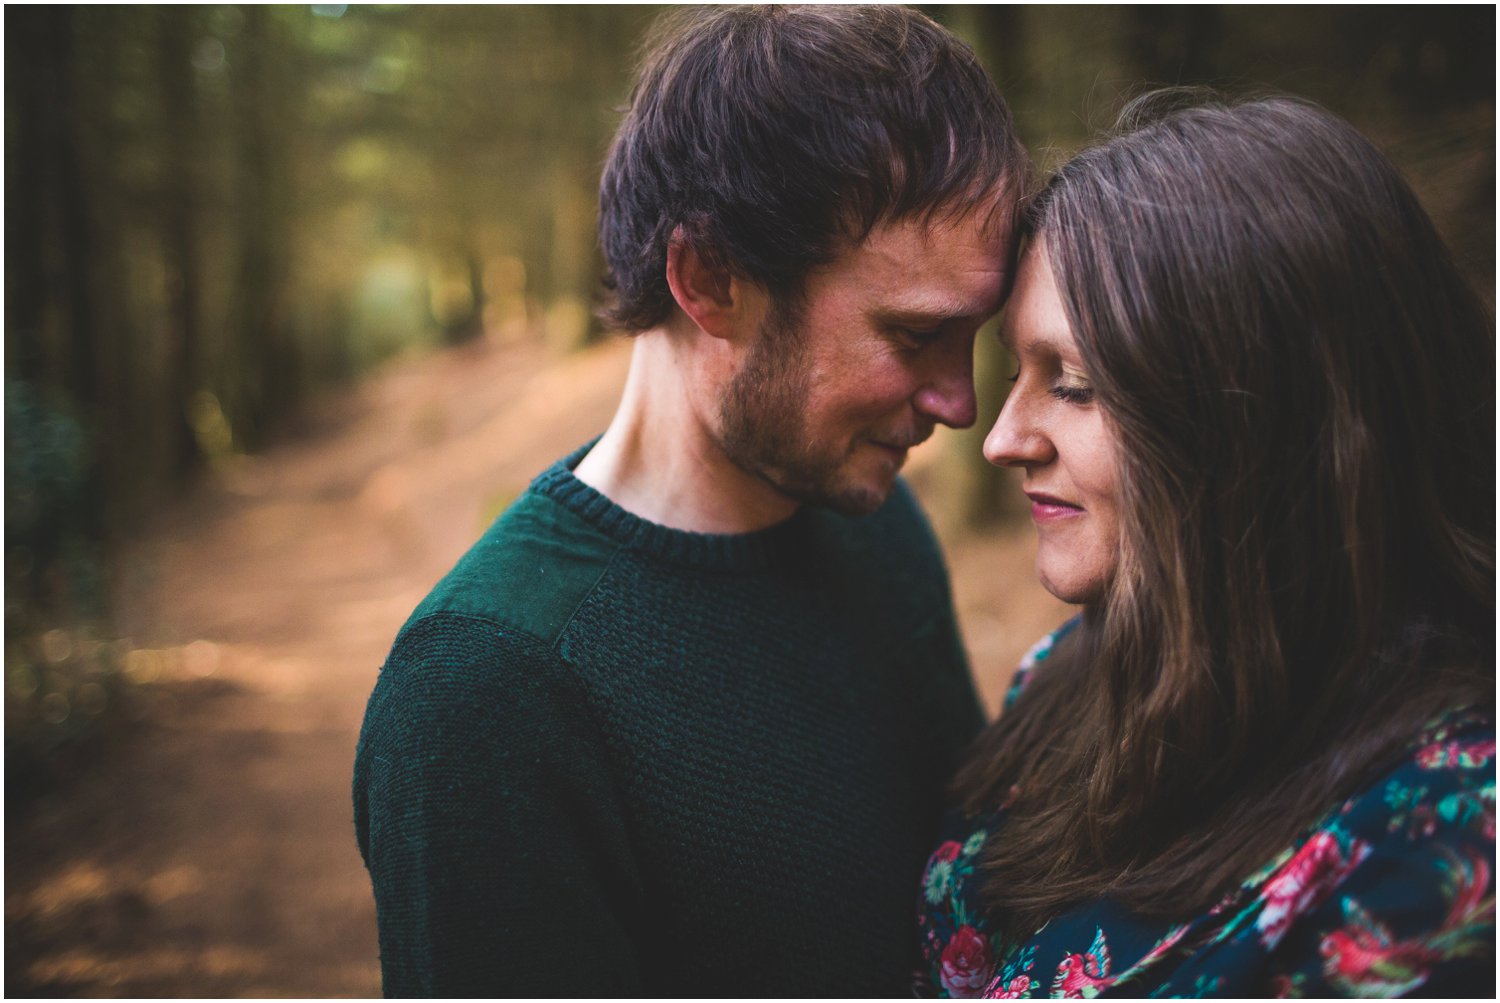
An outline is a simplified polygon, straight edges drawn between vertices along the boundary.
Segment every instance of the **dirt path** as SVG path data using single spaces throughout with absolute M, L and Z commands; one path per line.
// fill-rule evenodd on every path
M 558 361 L 536 345 L 480 345 L 401 363 L 309 414 L 288 444 L 219 476 L 161 516 L 127 551 L 119 592 L 120 622 L 136 649 L 130 665 L 148 699 L 143 723 L 129 741 L 76 786 L 7 820 L 6 872 L 7 994 L 194 996 L 373 996 L 379 993 L 373 901 L 353 840 L 349 791 L 352 756 L 363 708 L 383 656 L 405 616 L 487 523 L 545 464 L 602 429 L 613 409 L 629 351 L 620 341 Z M 1029 531 L 948 542 L 956 592 L 981 687 L 991 705 L 1019 651 L 1066 612 L 1031 582 Z

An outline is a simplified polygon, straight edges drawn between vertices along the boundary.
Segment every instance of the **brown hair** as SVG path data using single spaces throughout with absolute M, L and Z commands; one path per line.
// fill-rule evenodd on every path
M 608 264 L 606 322 L 630 333 L 647 329 L 668 317 L 674 305 L 664 277 L 667 248 L 675 233 L 706 258 L 782 297 L 795 296 L 808 269 L 827 262 L 879 223 L 928 214 L 961 214 L 1004 188 L 1019 194 L 1029 180 L 1029 160 L 1014 132 L 1009 110 L 970 48 L 920 12 L 896 6 L 764 6 L 686 8 L 668 15 L 655 27 L 626 113 L 611 147 L 600 184 L 599 238 Z
M 1127 109 L 1126 132 L 1073 158 L 1028 208 L 1029 229 L 1044 236 L 1060 296 L 1120 455 L 1121 561 L 1104 595 L 980 744 L 954 784 L 969 812 L 989 814 L 1018 786 L 1006 823 L 982 853 L 986 897 L 1011 935 L 1026 935 L 1069 906 L 1107 895 L 1140 912 L 1178 916 L 1206 908 L 1399 754 L 1427 719 L 1455 706 L 1494 703 L 1494 353 L 1492 323 L 1409 188 L 1386 158 L 1350 126 L 1317 106 L 1287 98 L 1181 108 L 1155 118 L 1158 96 Z

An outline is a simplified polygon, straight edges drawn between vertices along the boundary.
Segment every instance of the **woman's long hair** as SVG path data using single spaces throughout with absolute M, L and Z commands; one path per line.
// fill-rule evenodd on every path
M 1458 705 L 1494 705 L 1494 355 L 1492 323 L 1408 186 L 1384 156 L 1345 122 L 1307 102 L 1278 98 L 1173 110 L 1140 126 L 1141 103 L 1126 112 L 1128 130 L 1065 165 L 1029 208 L 1030 230 L 1043 239 L 1067 314 L 1120 457 L 1121 557 L 1109 587 L 997 726 L 983 736 L 954 786 L 968 811 L 982 816 L 1009 800 L 1007 821 L 982 854 L 986 897 L 1011 935 L 1026 935 L 1069 906 L 1107 895 L 1142 913 L 1172 916 L 1203 910 L 1298 837 L 1300 831 L 1391 764 L 1427 720 Z

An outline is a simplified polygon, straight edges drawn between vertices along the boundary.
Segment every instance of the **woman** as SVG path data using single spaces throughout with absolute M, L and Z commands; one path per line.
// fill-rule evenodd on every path
M 1344 122 L 1305 102 L 1278 99 L 1172 110 L 1077 156 L 1028 208 L 1029 239 L 1005 321 L 1005 339 L 1020 363 L 1011 394 L 985 446 L 991 462 L 1021 469 L 1039 536 L 1037 571 L 1047 589 L 1084 610 L 1027 657 L 1001 718 L 981 739 L 954 784 L 961 811 L 927 867 L 921 903 L 926 991 L 955 996 L 1195 996 L 1493 994 L 1494 724 L 1494 355 L 1491 323 L 1409 189 L 1384 157 Z

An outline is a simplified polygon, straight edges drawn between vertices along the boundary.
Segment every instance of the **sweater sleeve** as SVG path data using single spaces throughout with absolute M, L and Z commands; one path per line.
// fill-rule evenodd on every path
M 623 996 L 639 991 L 638 962 L 631 936 L 641 897 L 604 745 L 581 687 L 551 650 L 527 636 L 509 633 L 485 620 L 439 613 L 412 624 L 401 635 L 372 693 L 356 756 L 354 787 L 356 834 L 375 889 L 384 991 L 387 996 Z

